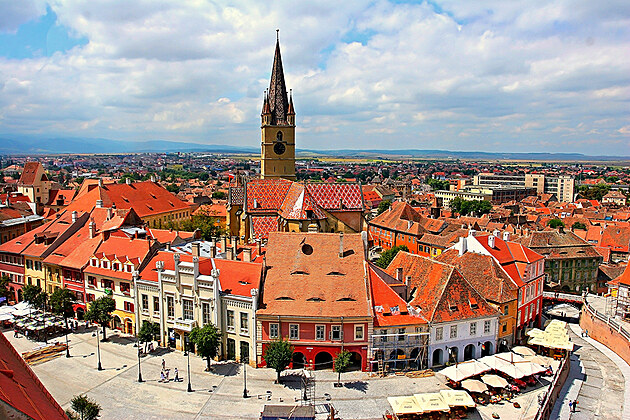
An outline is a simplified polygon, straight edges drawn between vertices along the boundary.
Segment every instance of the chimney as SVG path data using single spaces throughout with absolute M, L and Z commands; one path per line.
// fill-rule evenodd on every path
M 457 248 L 458 250 L 458 255 L 461 256 L 467 252 L 467 238 L 465 237 L 460 237 L 459 240 Z
M 488 245 L 490 248 L 494 248 L 495 246 L 495 236 L 493 235 L 489 235 L 488 238 Z
M 493 236 L 498 237 L 499 237 L 500 231 L 498 229 L 494 229 L 492 233 Z
M 397 267 L 396 272 L 396 279 L 400 282 L 402 283 L 403 279 L 403 267 Z
M 151 182 L 154 182 L 154 184 L 157 180 L 155 175 L 153 174 L 151 174 L 150 178 Z
M 112 217 L 113 213 L 112 208 L 107 208 L 107 220 L 110 220 Z
M 216 244 L 213 242 L 211 242 L 210 245 L 210 258 L 215 258 L 216 256 Z
M 125 182 L 126 182 L 127 185 L 130 185 L 131 184 L 131 180 L 130 178 L 126 178 Z
M 505 231 L 504 233 L 503 231 L 503 241 L 507 242 L 510 241 L 510 232 Z
M 96 200 L 96 208 L 103 208 L 103 201 L 101 199 L 97 199 L 99 200 Z
M 77 219 L 77 211 L 72 211 L 72 222 L 73 224 L 76 223 Z
M 231 248 L 227 248 L 226 253 L 226 259 L 231 260 L 233 260 L 233 249 Z
M 99 187 L 103 187 L 103 182 L 102 178 L 99 178 L 98 181 L 98 185 Z
M 236 259 L 238 252 L 238 238 L 237 236 L 233 236 L 231 239 L 231 246 L 233 250 L 233 258 Z
M 166 245 L 166 249 L 167 251 L 171 251 L 171 242 L 167 242 Z
M 247 247 L 243 249 L 243 261 L 246 262 L 251 262 L 251 257 L 252 249 L 248 247 Z
M 262 250 L 261 249 L 261 241 L 262 243 L 260 236 L 254 241 L 256 241 L 257 249 L 257 255 L 260 255 Z
M 405 278 L 405 286 L 408 288 L 410 286 L 411 282 L 411 276 L 409 275 L 408 274 Z
M 228 237 L 225 236 L 221 237 L 221 252 L 225 253 L 226 251 L 227 253 L 227 238 Z
M 200 255 L 200 243 L 198 242 L 194 242 L 196 243 L 192 243 L 192 255 L 195 257 L 199 257 Z
M 94 238 L 96 233 L 95 234 L 96 229 L 96 225 L 94 221 L 92 219 L 89 224 L 89 230 L 90 238 Z
M 343 258 L 344 249 L 343 240 L 343 232 L 340 232 L 339 240 L 340 238 L 339 247 L 339 257 L 342 258 Z

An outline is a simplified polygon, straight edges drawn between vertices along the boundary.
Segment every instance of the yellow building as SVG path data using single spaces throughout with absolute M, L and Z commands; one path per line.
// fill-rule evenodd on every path
M 266 179 L 278 178 L 295 179 L 295 114 L 293 106 L 292 95 L 288 98 L 284 77 L 279 44 L 277 40 L 269 90 L 265 94 L 261 115 L 261 178 Z

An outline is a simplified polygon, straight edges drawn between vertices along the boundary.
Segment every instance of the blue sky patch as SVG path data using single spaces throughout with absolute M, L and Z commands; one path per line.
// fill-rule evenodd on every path
M 48 57 L 59 51 L 64 52 L 69 50 L 78 45 L 87 45 L 88 39 L 84 37 L 76 38 L 72 36 L 67 28 L 57 23 L 57 15 L 49 8 L 47 8 L 47 14 L 21 25 L 15 34 L 0 33 L 0 56 L 12 59 L 22 59 L 46 56 Z

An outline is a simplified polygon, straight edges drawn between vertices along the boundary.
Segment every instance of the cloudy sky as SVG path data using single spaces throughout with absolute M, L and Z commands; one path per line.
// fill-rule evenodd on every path
M 298 129 L 298 148 L 325 149 L 350 148 L 404 148 L 528 152 L 580 152 L 588 154 L 630 155 L 630 1 L 622 0 L 437 1 L 433 2 L 328 0 L 314 2 L 137 0 L 0 0 L 0 134 L 108 138 L 132 141 L 152 139 L 257 146 L 260 140 L 259 123 L 262 94 L 269 82 L 276 32 L 279 27 L 287 85 L 294 90 Z

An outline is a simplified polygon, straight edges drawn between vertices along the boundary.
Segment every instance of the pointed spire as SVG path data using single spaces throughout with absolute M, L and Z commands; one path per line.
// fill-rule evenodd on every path
M 295 115 L 295 114 L 292 97 L 292 89 L 290 89 L 289 102 L 288 108 L 287 115 Z
M 279 41 L 279 30 L 277 30 L 277 39 L 274 60 L 272 68 L 271 77 L 268 95 L 269 97 L 268 101 L 272 115 L 271 124 L 274 125 L 283 125 L 287 124 L 288 103 L 287 92 L 284 76 Z

